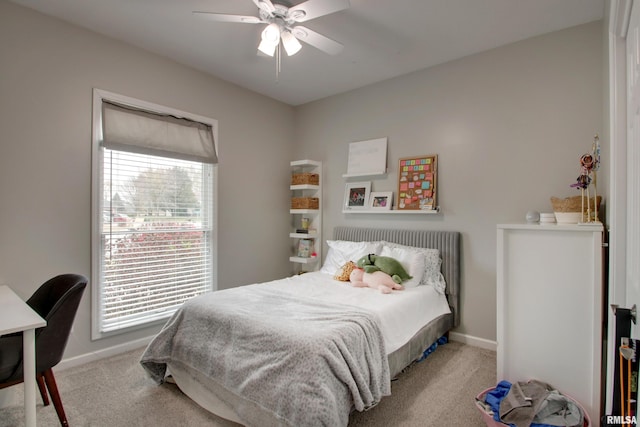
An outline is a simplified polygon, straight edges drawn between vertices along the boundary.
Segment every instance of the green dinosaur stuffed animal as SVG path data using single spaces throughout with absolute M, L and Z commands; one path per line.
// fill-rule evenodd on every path
M 356 262 L 357 266 L 363 269 L 367 273 L 372 273 L 376 271 L 381 271 L 390 275 L 394 282 L 399 284 L 406 280 L 413 278 L 406 271 L 399 261 L 393 258 L 384 256 L 379 256 L 372 253 L 361 258 Z

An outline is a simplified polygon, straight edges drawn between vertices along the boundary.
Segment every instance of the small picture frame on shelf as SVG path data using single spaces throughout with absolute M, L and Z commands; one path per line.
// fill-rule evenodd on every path
M 369 199 L 371 184 L 371 182 L 355 182 L 353 183 L 347 183 L 345 187 L 344 202 L 344 208 L 347 210 L 362 210 L 369 209 Z
M 372 192 L 370 195 L 370 209 L 375 210 L 391 210 L 392 205 L 393 201 L 393 192 Z
M 313 251 L 312 248 L 313 243 L 311 239 L 300 239 L 299 242 L 298 247 L 297 256 L 303 258 L 310 258 Z

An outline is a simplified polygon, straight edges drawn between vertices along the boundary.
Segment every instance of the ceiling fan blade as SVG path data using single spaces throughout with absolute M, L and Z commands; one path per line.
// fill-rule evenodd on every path
M 210 12 L 194 11 L 193 14 L 201 18 L 212 21 L 221 22 L 244 23 L 255 24 L 263 22 L 260 18 L 253 16 L 234 15 L 226 14 L 222 14 Z
M 253 0 L 257 7 L 262 10 L 270 14 L 275 11 L 275 7 L 271 1 L 269 0 Z
M 296 22 L 303 22 L 322 16 L 336 12 L 350 7 L 349 0 L 307 0 L 307 1 L 289 8 L 287 15 Z
M 312 46 L 329 54 L 335 55 L 340 53 L 345 46 L 314 31 L 302 26 L 295 26 L 291 31 L 294 36 L 300 40 Z

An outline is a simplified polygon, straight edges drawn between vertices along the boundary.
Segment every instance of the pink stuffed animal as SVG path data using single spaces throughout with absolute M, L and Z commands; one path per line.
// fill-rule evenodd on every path
M 392 292 L 392 290 L 401 290 L 405 288 L 403 286 L 393 281 L 390 275 L 381 271 L 376 271 L 372 273 L 366 273 L 362 268 L 355 268 L 351 273 L 349 277 L 352 286 L 357 287 L 368 287 L 380 290 L 381 293 L 387 294 Z

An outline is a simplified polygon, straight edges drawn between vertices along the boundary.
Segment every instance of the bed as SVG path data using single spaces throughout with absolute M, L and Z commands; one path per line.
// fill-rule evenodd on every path
M 170 377 L 183 392 L 202 407 L 219 416 L 246 425 L 274 426 L 289 425 L 347 425 L 350 411 L 369 409 L 390 393 L 390 380 L 422 355 L 425 350 L 459 323 L 460 253 L 460 232 L 443 231 L 378 229 L 336 226 L 322 270 L 280 280 L 219 291 L 198 297 L 184 304 L 151 342 L 140 359 L 142 365 L 159 384 Z M 372 246 L 394 254 L 439 253 L 439 273 L 442 286 L 416 286 L 384 295 L 372 289 L 355 288 L 334 279 L 330 273 L 341 260 L 336 254 L 347 257 L 355 253 L 341 252 L 342 247 L 367 252 Z

